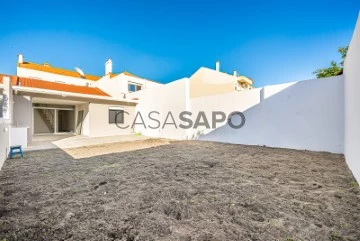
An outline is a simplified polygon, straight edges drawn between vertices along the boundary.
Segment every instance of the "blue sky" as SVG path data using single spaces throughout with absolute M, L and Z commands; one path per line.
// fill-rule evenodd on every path
M 0 29 L 0 73 L 16 74 L 17 54 L 22 53 L 26 60 L 39 63 L 48 62 L 53 66 L 71 69 L 77 66 L 89 74 L 104 75 L 104 62 L 109 58 L 113 59 L 114 73 L 126 70 L 147 78 L 165 82 L 192 75 L 200 66 L 215 68 L 216 59 L 221 61 L 221 70 L 231 73 L 236 69 L 238 73 L 254 78 L 257 87 L 261 86 L 311 78 L 313 69 L 328 66 L 331 60 L 338 60 L 337 47 L 349 45 L 360 7 L 360 0 L 336 1 L 332 0 L 274 1 L 231 1 L 198 1 L 194 0 L 172 1 L 116 1 L 112 0 L 74 1 L 30 1 L 0 1 L 1 16 Z

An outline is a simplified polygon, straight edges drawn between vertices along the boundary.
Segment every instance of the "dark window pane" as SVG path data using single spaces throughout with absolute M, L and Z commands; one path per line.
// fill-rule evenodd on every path
M 117 111 L 116 115 L 116 119 L 118 124 L 123 124 L 124 122 L 124 111 L 120 110 L 121 111 Z
M 122 110 L 111 110 L 110 108 L 109 113 L 109 123 L 112 124 L 116 123 L 121 124 L 125 123 L 124 122 L 124 111 Z M 115 120 L 116 118 L 116 122 Z
M 136 86 L 133 84 L 129 84 L 128 87 L 128 91 L 131 92 L 135 92 L 136 90 Z
M 112 110 L 109 110 L 109 123 L 115 123 L 115 117 L 116 111 Z
M 136 84 L 128 84 L 128 90 L 129 92 L 133 92 L 138 91 L 142 89 L 142 85 Z

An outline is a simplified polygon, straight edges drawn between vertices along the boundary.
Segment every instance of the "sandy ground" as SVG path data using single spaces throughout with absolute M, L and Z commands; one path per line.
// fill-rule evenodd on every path
M 137 241 L 144 240 L 163 241 L 167 240 L 192 241 L 260 240 L 271 241 L 312 240 L 316 241 L 329 240 L 360 240 L 360 195 L 359 188 L 347 167 L 342 155 L 326 153 L 190 141 L 183 141 L 151 148 L 80 159 L 75 159 L 62 150 L 41 151 L 27 153 L 24 159 L 7 160 L 0 174 L 0 240 L 108 240 Z
M 64 151 L 75 159 L 84 158 L 102 155 L 114 153 L 117 153 L 137 150 L 166 145 L 170 144 L 169 140 L 161 139 L 145 139 L 147 140 L 142 140 L 126 142 L 108 143 L 109 144 L 95 145 L 88 146 L 73 148 L 65 148 Z

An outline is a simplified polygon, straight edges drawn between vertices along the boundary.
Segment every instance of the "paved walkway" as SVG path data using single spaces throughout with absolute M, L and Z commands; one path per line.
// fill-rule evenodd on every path
M 33 136 L 32 142 L 28 146 L 28 147 L 25 151 L 41 150 L 61 148 L 62 149 L 67 148 L 71 148 L 88 146 L 104 144 L 120 142 L 125 142 L 141 140 L 149 139 L 149 137 L 136 135 L 123 135 L 100 137 L 91 137 L 78 135 L 66 134 L 59 134 L 55 135 L 53 134 L 51 135 L 43 135 Z

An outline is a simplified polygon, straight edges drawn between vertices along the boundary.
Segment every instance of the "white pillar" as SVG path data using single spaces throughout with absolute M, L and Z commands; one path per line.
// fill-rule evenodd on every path
M 2 115 L 4 119 L 9 119 L 11 123 L 12 119 L 12 111 L 13 103 L 12 89 L 10 77 L 6 76 L 4 76 L 3 79 L 3 92 L 2 111 L 3 111 Z
M 58 124 L 57 113 L 57 109 L 54 109 L 54 132 L 56 135 L 58 128 Z

